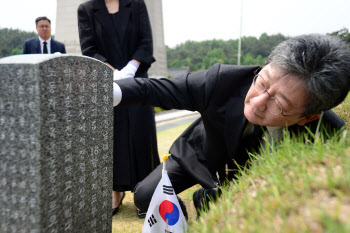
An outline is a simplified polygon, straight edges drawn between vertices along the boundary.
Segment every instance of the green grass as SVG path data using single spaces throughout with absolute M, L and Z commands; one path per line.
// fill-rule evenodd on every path
M 221 232 L 264 232 L 268 233 L 275 232 L 321 232 L 334 233 L 350 232 L 350 140 L 348 134 L 344 133 L 327 141 L 320 140 L 312 144 L 308 139 L 306 144 L 297 140 L 293 140 L 286 136 L 276 151 L 256 157 L 249 170 L 244 170 L 238 180 L 225 188 L 221 197 L 197 222 L 195 219 L 196 215 L 192 200 L 192 194 L 199 186 L 197 185 L 185 191 L 179 195 L 185 202 L 189 215 L 189 232 L 206 232 L 210 233 Z M 141 232 L 144 221 L 137 218 L 132 194 L 128 192 L 119 213 L 113 217 L 113 233 L 120 232 Z M 160 157 L 167 153 L 172 143 L 183 131 L 190 124 L 185 124 L 157 134 L 158 138 L 158 145 Z M 348 131 L 350 124 L 350 95 L 344 102 L 333 110 L 346 121 Z
M 254 157 L 251 167 L 247 170 L 243 170 L 239 178 L 223 189 L 223 193 L 221 197 L 215 204 L 211 204 L 210 210 L 201 217 L 199 221 L 190 226 L 189 232 L 206 232 L 211 233 L 220 232 L 260 232 L 264 233 L 277 232 L 326 232 L 333 233 L 350 232 L 350 142 L 349 131 L 345 131 L 328 140 L 321 139 L 314 141 L 303 138 L 291 139 L 287 134 L 277 148 Z M 345 102 L 340 106 L 334 109 L 346 122 L 348 130 L 350 123 L 350 97 L 348 96 Z
M 314 232 L 350 232 L 350 140 L 347 134 L 343 133 L 335 139 L 324 142 L 320 140 L 314 143 L 309 142 L 305 144 L 300 139 L 292 140 L 287 135 L 277 149 L 260 156 L 256 156 L 249 170 L 244 170 L 238 180 L 225 188 L 222 196 L 200 220 L 191 227 L 189 232 Z

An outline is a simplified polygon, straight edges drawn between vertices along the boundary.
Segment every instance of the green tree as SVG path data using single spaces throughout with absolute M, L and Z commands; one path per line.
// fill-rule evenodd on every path
M 227 63 L 224 61 L 227 61 L 227 57 L 223 50 L 224 49 L 219 48 L 215 48 L 211 50 L 207 53 L 207 54 L 203 60 L 205 69 L 210 67 L 216 63 Z
M 256 62 L 256 60 L 251 53 L 247 53 L 249 54 L 244 55 L 242 61 L 243 59 L 242 64 L 243 65 L 257 65 Z
M 0 58 L 3 57 L 20 54 L 22 53 L 24 41 L 31 38 L 35 37 L 38 35 L 34 32 L 27 32 L 16 29 L 13 29 L 4 28 L 0 29 Z
M 238 39 L 225 41 L 214 39 L 215 40 L 210 40 L 198 42 L 194 41 L 187 41 L 184 43 L 180 44 L 174 48 L 167 48 L 168 68 L 190 67 L 191 71 L 193 72 L 209 68 L 211 66 L 216 63 L 237 64 L 238 54 Z M 290 38 L 281 34 L 269 35 L 267 33 L 263 33 L 259 38 L 248 36 L 250 37 L 243 37 L 241 42 L 242 46 L 242 50 L 241 65 L 256 65 L 263 66 L 267 57 L 276 45 Z M 339 37 L 346 41 L 350 44 L 350 37 L 348 29 L 344 28 L 331 34 Z
M 14 50 L 13 48 L 10 55 L 17 55 L 22 54 L 23 50 L 18 48 L 14 48 Z
M 334 33 L 329 33 L 328 35 L 336 36 L 347 42 L 349 45 L 350 47 L 350 34 L 348 29 L 346 28 L 344 28 L 338 31 L 332 32 Z

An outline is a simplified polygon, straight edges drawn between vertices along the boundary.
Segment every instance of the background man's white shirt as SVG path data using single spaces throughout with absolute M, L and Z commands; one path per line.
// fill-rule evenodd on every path
M 51 36 L 47 41 L 46 39 L 47 44 L 48 54 L 51 54 Z M 44 40 L 39 36 L 40 45 L 41 49 L 41 53 L 43 54 L 43 50 L 44 46 L 43 42 L 46 40 Z

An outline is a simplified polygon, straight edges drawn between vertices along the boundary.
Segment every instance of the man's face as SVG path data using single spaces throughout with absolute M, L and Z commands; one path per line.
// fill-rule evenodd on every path
M 44 40 L 48 40 L 50 38 L 51 32 L 51 26 L 48 20 L 40 20 L 37 25 L 36 28 L 37 31 L 40 37 Z
M 306 123 L 305 118 L 300 116 L 304 113 L 305 106 L 308 100 L 308 95 L 306 90 L 303 85 L 302 81 L 298 78 L 292 75 L 286 74 L 276 67 L 271 64 L 269 64 L 262 69 L 259 73 L 265 80 L 267 92 L 259 93 L 255 90 L 253 83 L 246 96 L 245 102 L 244 113 L 249 122 L 259 125 L 268 126 L 290 126 L 298 123 L 302 125 Z M 277 99 L 281 103 L 283 110 L 283 114 L 288 115 L 297 115 L 293 116 L 274 115 L 269 112 L 267 108 L 267 102 L 269 99 L 269 94 Z

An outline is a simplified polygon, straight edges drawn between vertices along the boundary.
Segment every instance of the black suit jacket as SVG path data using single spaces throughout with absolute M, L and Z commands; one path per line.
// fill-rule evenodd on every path
M 23 48 L 23 54 L 41 54 L 40 39 L 37 37 L 25 41 Z M 64 44 L 54 40 L 51 37 L 51 54 L 54 54 L 55 52 L 59 52 L 63 54 L 65 54 L 66 53 L 65 46 Z
M 247 151 L 257 150 L 260 145 L 260 141 L 263 131 L 261 126 L 255 125 L 251 133 L 243 137 L 244 130 L 247 124 L 247 120 L 244 115 L 244 103 L 245 97 L 253 81 L 254 73 L 259 67 L 253 66 L 241 66 L 216 64 L 210 69 L 191 74 L 186 74 L 170 79 L 153 80 L 133 79 L 126 79 L 118 81 L 122 94 L 122 100 L 119 106 L 132 105 L 153 105 L 168 109 L 185 109 L 193 111 L 198 111 L 202 117 L 188 127 L 172 146 L 170 152 L 182 167 L 205 188 L 212 188 L 215 181 L 216 172 L 224 176 L 226 163 L 231 168 L 235 167 L 234 161 L 243 166 L 248 158 Z M 330 110 L 324 114 L 323 122 L 328 122 L 332 128 L 340 128 L 345 124 L 343 120 Z M 293 132 L 305 130 L 304 126 L 295 126 L 288 128 Z M 312 130 L 316 129 L 317 121 L 308 124 Z
M 153 54 L 152 32 L 146 7 L 143 0 L 120 0 L 119 11 L 121 21 L 119 27 L 115 27 L 112 17 L 108 12 L 104 0 L 92 0 L 81 4 L 78 8 L 78 22 L 80 42 L 82 54 L 88 56 L 93 57 L 104 62 L 108 62 L 115 68 L 121 70 L 131 59 L 140 60 L 141 64 L 135 76 L 140 76 L 147 71 L 154 61 Z
M 118 16 L 119 21 L 115 24 L 112 17 L 107 10 L 104 0 L 93 0 L 82 3 L 78 8 L 78 20 L 80 43 L 83 55 L 89 56 L 97 59 L 103 62 L 108 62 L 115 68 L 121 70 L 130 60 L 135 59 L 142 62 L 135 75 L 137 77 L 147 78 L 147 71 L 154 60 L 153 55 L 152 33 L 146 7 L 143 0 L 120 0 Z M 135 106 L 121 109 L 114 108 L 114 151 L 113 176 L 114 190 L 123 191 L 118 187 L 123 186 L 123 190 L 133 190 L 135 185 L 149 174 L 159 163 L 159 157 L 157 147 L 154 114 L 153 108 L 149 106 L 145 107 Z M 126 185 L 130 188 L 125 189 Z

